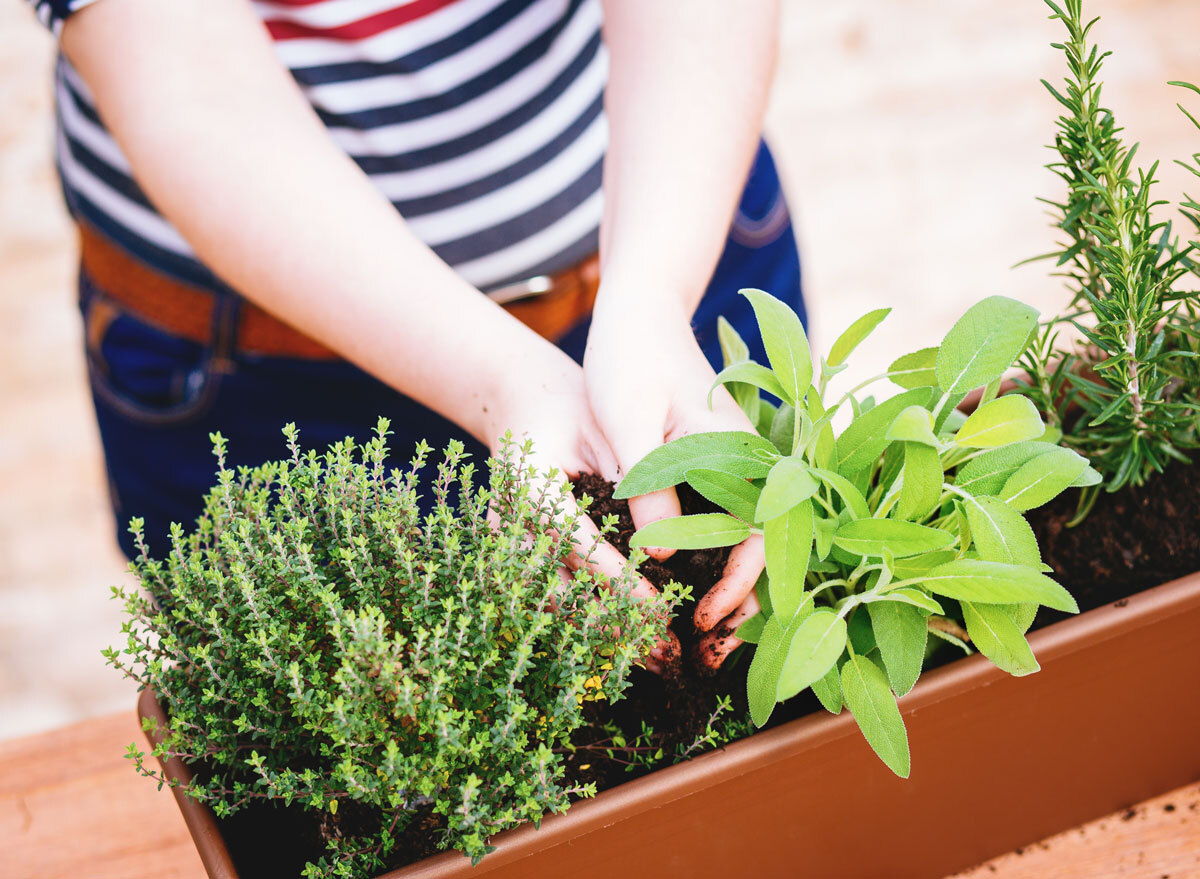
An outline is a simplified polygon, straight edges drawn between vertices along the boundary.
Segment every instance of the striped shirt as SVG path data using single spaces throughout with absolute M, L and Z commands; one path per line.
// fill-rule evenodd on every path
M 608 139 L 602 101 L 607 72 L 599 0 L 273 0 L 253 4 L 274 41 L 277 57 L 288 68 L 332 136 L 405 218 L 413 232 L 464 278 L 482 290 L 561 269 L 596 251 L 601 210 L 601 166 Z M 127 160 L 100 120 L 90 90 L 65 58 L 59 57 L 56 74 L 58 136 L 57 161 L 69 211 L 152 267 L 178 280 L 209 287 L 220 283 L 196 258 L 176 229 L 156 211 L 136 182 Z M 66 16 L 97 0 L 33 0 L 39 19 L 57 32 Z

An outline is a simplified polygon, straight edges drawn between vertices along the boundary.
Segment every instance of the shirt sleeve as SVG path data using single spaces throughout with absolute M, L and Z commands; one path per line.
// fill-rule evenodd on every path
M 80 9 L 92 4 L 95 0 L 29 0 L 39 21 L 58 35 L 65 20 Z

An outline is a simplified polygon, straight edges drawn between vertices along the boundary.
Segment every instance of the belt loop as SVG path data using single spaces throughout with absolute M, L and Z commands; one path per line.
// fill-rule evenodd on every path
M 215 293 L 213 306 L 211 335 L 212 345 L 210 356 L 214 371 L 229 373 L 233 371 L 234 361 L 237 346 L 238 330 L 241 315 L 243 300 L 241 296 L 223 284 L 218 283 Z

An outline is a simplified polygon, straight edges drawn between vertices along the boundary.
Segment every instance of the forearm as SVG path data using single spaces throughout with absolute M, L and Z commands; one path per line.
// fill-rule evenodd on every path
M 497 415 L 508 389 L 496 365 L 553 359 L 553 348 L 466 283 L 408 231 L 402 219 L 351 160 L 334 143 L 274 54 L 268 37 L 244 0 L 105 0 L 76 14 L 63 30 L 63 49 L 93 91 L 103 118 L 132 165 L 139 183 L 207 265 L 237 290 L 394 387 L 453 420 L 486 443 L 504 428 Z
M 690 318 L 718 260 L 759 139 L 776 56 L 778 0 L 733 4 L 716 0 L 695 0 L 683 6 L 663 0 L 605 0 L 605 34 L 611 57 L 611 69 L 605 109 L 610 121 L 610 143 L 604 170 L 605 209 L 601 239 L 605 288 L 596 309 L 624 310 L 627 304 L 612 297 L 667 297 L 669 306 L 681 306 Z

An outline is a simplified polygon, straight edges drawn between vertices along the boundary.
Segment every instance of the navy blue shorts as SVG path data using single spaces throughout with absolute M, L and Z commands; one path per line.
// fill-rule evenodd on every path
M 208 435 L 219 430 L 228 440 L 228 464 L 252 466 L 287 454 L 280 428 L 295 421 L 304 447 L 322 448 L 345 437 L 368 438 L 381 414 L 391 419 L 392 466 L 406 466 L 415 443 L 423 438 L 438 451 L 452 438 L 462 439 L 481 462 L 488 452 L 453 424 L 347 362 L 255 357 L 229 348 L 229 341 L 218 338 L 207 346 L 166 334 L 124 312 L 95 308 L 105 294 L 82 272 L 79 292 L 88 343 L 88 365 L 121 549 L 131 557 L 135 551 L 127 528 L 130 517 L 142 517 L 151 551 L 160 558 L 167 551 L 170 522 L 191 526 L 201 512 L 203 495 L 214 484 L 215 464 Z M 755 359 L 766 362 L 750 306 L 736 291 L 747 286 L 763 289 L 791 304 L 804 318 L 799 261 L 791 220 L 770 153 L 763 144 L 757 156 L 726 246 L 692 323 L 699 343 L 716 369 L 722 364 L 715 325 L 723 314 L 745 338 Z M 575 360 L 582 360 L 590 320 L 584 320 L 557 342 Z M 236 311 L 241 301 L 231 296 L 218 307 Z

